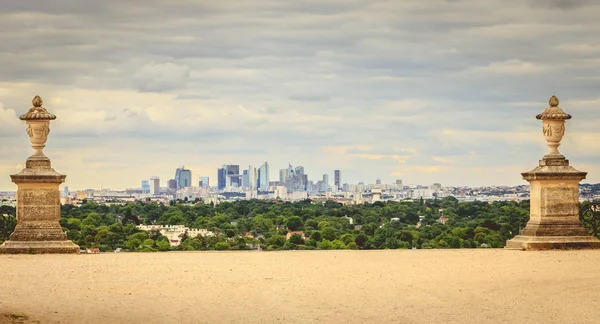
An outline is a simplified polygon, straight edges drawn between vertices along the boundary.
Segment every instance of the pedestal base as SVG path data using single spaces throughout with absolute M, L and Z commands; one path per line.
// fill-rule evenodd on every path
M 0 245 L 0 254 L 25 254 L 29 253 L 33 254 L 56 253 L 79 253 L 80 247 L 69 240 L 61 241 L 11 241 L 9 240 Z
M 567 250 L 590 249 L 600 249 L 600 240 L 592 236 L 531 236 L 517 235 L 512 239 L 507 241 L 505 248 L 507 249 L 530 250 L 548 250 L 552 249 Z

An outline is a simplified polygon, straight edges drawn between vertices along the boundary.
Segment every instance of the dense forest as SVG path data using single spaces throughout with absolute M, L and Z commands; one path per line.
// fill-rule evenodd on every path
M 111 251 L 120 248 L 125 251 L 214 250 L 241 250 L 259 246 L 264 250 L 319 249 L 409 249 L 503 247 L 506 240 L 518 234 L 528 220 L 529 202 L 458 202 L 453 196 L 440 199 L 424 201 L 380 202 L 345 206 L 333 201 L 318 204 L 309 200 L 298 202 L 251 200 L 221 203 L 217 205 L 199 203 L 173 202 L 169 205 L 137 202 L 124 205 L 99 205 L 93 202 L 86 202 L 81 207 L 62 205 L 60 222 L 68 237 L 83 248 L 97 247 L 102 251 Z M 191 228 L 201 228 L 213 231 L 216 235 L 212 237 L 183 238 L 181 246 L 171 247 L 167 238 L 156 232 L 145 232 L 137 229 L 136 224 L 185 225 Z M 1 206 L 0 211 L 0 242 L 7 239 L 15 226 L 14 207 Z M 582 219 L 590 228 L 590 233 L 595 232 L 591 216 L 582 214 Z M 286 240 L 287 231 L 303 231 L 305 238 L 300 234 L 294 234 Z M 443 213 L 445 224 L 438 220 Z M 589 210 L 584 203 L 582 211 Z

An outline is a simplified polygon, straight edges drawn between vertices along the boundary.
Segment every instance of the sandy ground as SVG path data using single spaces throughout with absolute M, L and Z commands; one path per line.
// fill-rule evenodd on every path
M 0 255 L 0 323 L 307 323 L 600 323 L 600 251 L 572 251 L 528 252 L 500 250 L 389 250 L 385 251 L 311 251 L 255 252 L 109 253 L 95 255 Z

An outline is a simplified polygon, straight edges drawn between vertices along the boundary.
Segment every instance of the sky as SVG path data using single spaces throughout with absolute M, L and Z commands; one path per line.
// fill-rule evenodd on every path
M 209 176 L 216 185 L 216 170 L 223 164 L 255 165 L 269 161 L 271 180 L 278 180 L 278 169 L 300 164 L 315 182 L 326 172 L 332 182 L 334 169 L 342 170 L 342 182 L 391 183 L 400 178 L 406 184 L 429 184 L 482 186 L 526 184 L 519 173 L 533 169 L 547 150 L 540 123 L 534 116 L 548 107 L 548 99 L 555 94 L 560 100 L 560 107 L 571 115 L 560 150 L 577 169 L 589 172 L 586 182 L 600 183 L 600 19 L 600 4 L 593 0 L 535 0 L 503 1 L 421 0 L 215 1 L 148 0 L 143 2 L 112 0 L 97 1 L 57 0 L 53 2 L 2 0 L 0 8 L 0 190 L 16 190 L 8 175 L 18 172 L 31 152 L 24 123 L 17 118 L 31 107 L 31 98 L 40 94 L 48 111 L 57 115 L 44 151 L 52 160 L 54 170 L 67 175 L 66 185 L 73 189 L 96 188 L 139 188 L 141 180 L 159 176 L 164 187 L 181 164 L 192 170 L 194 183 L 201 176 Z

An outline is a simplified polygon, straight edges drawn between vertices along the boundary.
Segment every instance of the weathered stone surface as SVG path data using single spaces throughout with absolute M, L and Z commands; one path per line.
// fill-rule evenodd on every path
M 9 240 L 0 246 L 0 253 L 79 253 L 79 247 L 69 240 L 59 224 L 60 216 L 60 200 L 59 185 L 64 182 L 66 176 L 58 173 L 51 167 L 50 159 L 43 154 L 42 150 L 45 145 L 49 131 L 49 120 L 56 118 L 41 107 L 42 102 L 40 98 L 36 96 L 32 110 L 20 118 L 28 122 L 27 130 L 34 152 L 27 160 L 25 169 L 17 174 L 11 176 L 12 180 L 17 186 L 17 224 L 15 230 L 10 236 Z
M 511 240 L 507 241 L 506 248 L 513 249 L 533 250 L 552 249 L 592 249 L 600 248 L 600 240 L 589 235 L 588 231 L 579 224 L 579 182 L 587 176 L 587 172 L 582 172 L 569 165 L 569 161 L 559 153 L 557 149 L 564 134 L 564 120 L 572 117 L 558 108 L 558 99 L 553 96 L 550 101 L 551 107 L 536 117 L 544 122 L 544 134 L 550 150 L 539 162 L 539 166 L 528 172 L 522 173 L 523 178 L 530 183 L 530 219 L 522 233 Z

